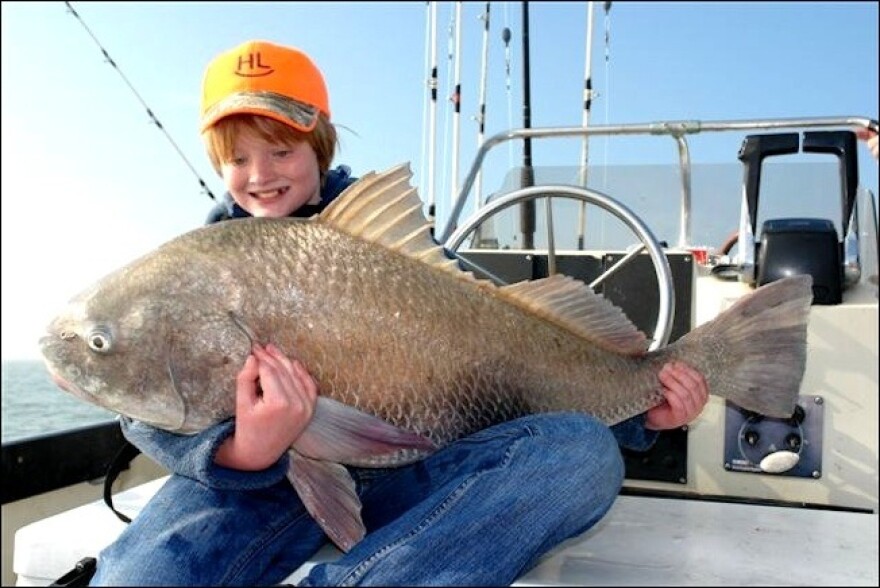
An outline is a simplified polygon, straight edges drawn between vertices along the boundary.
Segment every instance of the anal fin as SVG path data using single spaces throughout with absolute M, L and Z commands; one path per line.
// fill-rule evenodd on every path
M 355 484 L 345 467 L 340 464 L 308 458 L 293 450 L 288 451 L 290 458 L 287 476 L 296 490 L 306 509 L 329 537 L 342 551 L 347 552 L 365 536 L 365 529 L 361 517 L 361 503 L 355 491 Z

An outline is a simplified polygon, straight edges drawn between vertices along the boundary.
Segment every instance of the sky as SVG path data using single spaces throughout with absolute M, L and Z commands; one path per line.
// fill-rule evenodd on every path
M 428 87 L 427 3 L 197 2 L 71 2 L 79 19 L 61 2 L 2 2 L 2 344 L 2 359 L 38 357 L 37 339 L 61 304 L 97 279 L 168 240 L 201 225 L 213 202 L 198 184 L 200 177 L 218 198 L 224 189 L 206 158 L 197 128 L 201 77 L 206 65 L 216 54 L 251 38 L 298 46 L 310 54 L 324 72 L 330 90 L 332 117 L 341 134 L 336 162 L 350 165 L 356 175 L 409 161 L 424 199 L 427 192 L 426 122 Z M 614 2 L 606 16 L 601 2 L 596 2 L 591 68 L 594 91 L 590 124 L 644 123 L 660 120 L 725 120 L 827 116 L 878 116 L 878 4 L 874 2 L 651 2 Z M 587 2 L 529 2 L 531 126 L 580 126 L 583 117 Z M 522 5 L 515 2 L 491 2 L 485 136 L 522 126 Z M 452 195 L 452 62 L 454 2 L 438 4 L 437 207 L 441 227 Z M 463 178 L 476 151 L 484 2 L 465 2 L 462 7 L 461 94 L 459 181 Z M 651 145 L 632 150 L 603 139 L 591 139 L 591 153 L 613 164 L 648 163 L 659 157 L 674 162 L 675 150 Z M 521 151 L 511 145 L 487 159 L 486 186 L 497 185 L 508 166 L 518 164 Z M 535 166 L 578 161 L 579 144 L 533 149 Z M 720 140 L 692 153 L 695 162 L 733 161 L 740 141 Z M 877 193 L 877 163 L 864 156 L 860 164 L 861 182 Z M 151 122 L 141 99 L 171 138 Z M 513 33 L 507 47 L 501 36 L 505 26 Z M 95 39 L 118 67 L 108 65 Z

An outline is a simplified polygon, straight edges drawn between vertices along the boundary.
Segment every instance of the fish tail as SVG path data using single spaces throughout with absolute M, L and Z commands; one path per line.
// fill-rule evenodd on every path
M 724 398 L 746 409 L 771 417 L 788 417 L 794 412 L 806 362 L 807 324 L 812 297 L 812 276 L 798 275 L 767 284 L 739 300 L 712 320 L 693 330 L 670 346 L 669 355 L 692 365 L 706 377 L 710 393 Z

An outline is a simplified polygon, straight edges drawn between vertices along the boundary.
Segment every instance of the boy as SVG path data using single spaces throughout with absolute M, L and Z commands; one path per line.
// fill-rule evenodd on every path
M 681 426 L 697 416 L 707 400 L 707 385 L 700 374 L 681 364 L 669 364 L 659 375 L 668 403 L 610 429 L 589 415 L 570 413 L 534 415 L 490 427 L 443 448 L 418 463 L 395 469 L 352 469 L 368 535 L 338 560 L 313 567 L 305 585 L 349 583 L 389 585 L 457 584 L 509 585 L 555 545 L 590 528 L 609 510 L 623 482 L 623 466 L 617 443 L 637 449 L 648 448 L 659 430 Z M 224 585 L 278 584 L 312 556 L 328 540 L 286 478 L 287 450 L 312 418 L 318 390 L 306 367 L 270 346 L 255 349 L 236 379 L 236 417 L 193 436 L 175 435 L 123 418 L 125 437 L 174 473 L 115 543 L 101 553 L 93 584 Z M 202 131 L 210 159 L 229 190 L 224 202 L 210 213 L 209 223 L 251 216 L 309 216 L 320 211 L 353 181 L 346 167 L 330 168 L 336 143 L 324 78 L 309 57 L 296 49 L 252 40 L 218 56 L 206 69 L 202 100 Z M 333 301 L 327 300 L 327 312 L 333 312 Z

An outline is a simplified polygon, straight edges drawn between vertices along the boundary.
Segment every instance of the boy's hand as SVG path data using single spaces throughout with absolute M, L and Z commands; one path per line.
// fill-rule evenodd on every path
M 868 129 L 862 128 L 856 132 L 858 138 L 865 141 L 873 157 L 877 160 L 880 155 L 880 146 L 878 146 L 878 134 Z
M 689 366 L 681 362 L 671 362 L 664 365 L 658 375 L 659 380 L 663 387 L 665 402 L 647 411 L 645 427 L 652 430 L 663 430 L 676 428 L 684 425 L 695 419 L 700 413 L 708 400 L 708 386 L 702 374 Z
M 263 348 L 256 344 L 237 377 L 235 431 L 218 449 L 215 460 L 218 465 L 234 469 L 250 471 L 262 470 L 274 464 L 293 443 L 308 425 L 314 412 L 317 396 L 317 384 L 301 363 L 286 357 L 274 346 L 270 344 Z

